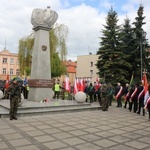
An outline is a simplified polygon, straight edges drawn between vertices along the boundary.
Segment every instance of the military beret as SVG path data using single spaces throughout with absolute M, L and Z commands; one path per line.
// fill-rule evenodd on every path
M 14 80 L 11 81 L 14 81 L 18 79 L 16 77 L 12 79 Z

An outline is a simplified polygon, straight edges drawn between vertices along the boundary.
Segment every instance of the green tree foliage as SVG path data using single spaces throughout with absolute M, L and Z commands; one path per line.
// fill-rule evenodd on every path
M 150 70 L 150 66 L 149 63 L 150 59 L 147 56 L 147 51 L 148 45 L 149 47 L 147 40 L 146 41 L 146 37 L 143 36 L 144 31 L 143 29 L 143 25 L 147 23 L 145 21 L 144 23 L 145 16 L 143 16 L 144 8 L 141 4 L 137 12 L 137 17 L 135 17 L 135 22 L 133 22 L 133 24 L 135 27 L 133 29 L 135 36 L 134 34 L 135 40 L 134 51 L 132 55 L 133 57 L 134 63 L 131 65 L 133 65 L 133 69 L 135 73 L 135 78 L 138 80 L 140 80 L 141 75 L 140 75 L 141 73 L 141 68 L 140 70 L 141 64 L 141 50 L 142 52 L 142 63 L 143 69 L 142 71 L 144 71 L 144 69 Z
M 131 26 L 130 21 L 128 17 L 127 16 L 125 20 L 124 21 L 124 22 L 121 32 L 121 45 L 122 53 L 123 51 L 125 58 L 125 62 L 126 60 L 129 64 L 128 63 L 128 67 L 126 67 L 126 69 L 128 72 L 126 76 L 127 80 L 129 80 L 130 79 L 132 75 L 133 69 L 132 67 L 134 63 L 133 58 L 134 60 L 134 54 L 133 56 L 134 52 L 133 54 L 134 49 L 133 45 L 135 44 L 133 37 L 133 28 Z
M 32 55 L 32 51 L 34 43 L 34 35 L 33 33 L 31 34 L 30 35 L 19 40 L 19 50 L 18 54 L 19 60 L 20 69 L 20 73 L 23 75 L 26 74 L 24 75 L 29 75 L 30 73 Z
M 67 53 L 66 38 L 67 38 L 68 30 L 67 26 L 60 24 L 61 25 L 56 24 L 52 30 L 51 29 L 49 33 L 50 39 L 50 57 L 51 71 L 52 77 L 56 77 L 61 76 L 61 75 L 66 73 L 66 69 L 62 62 L 66 57 Z M 19 50 L 18 57 L 19 55 L 20 73 L 23 75 L 29 75 L 30 73 L 31 67 L 32 53 L 34 42 L 34 33 L 32 33 L 32 34 L 19 40 Z
M 97 51 L 97 55 L 99 55 L 98 60 L 96 65 L 99 71 L 98 73 L 100 77 L 101 78 L 105 78 L 105 80 L 108 84 L 109 82 L 114 84 L 118 82 L 126 83 L 128 80 L 128 72 L 127 68 L 132 67 L 129 65 L 131 64 L 126 61 L 125 61 L 127 57 L 123 52 L 121 44 L 121 37 L 120 33 L 121 27 L 117 25 L 118 19 L 117 13 L 114 11 L 112 7 L 111 8 L 108 13 L 106 20 L 106 25 L 104 25 L 104 29 L 102 31 L 102 37 L 100 37 L 101 40 L 99 50 Z

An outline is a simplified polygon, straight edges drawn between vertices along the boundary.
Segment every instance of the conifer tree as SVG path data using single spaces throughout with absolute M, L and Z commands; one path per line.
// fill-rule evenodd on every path
M 102 31 L 102 37 L 100 37 L 101 40 L 99 50 L 97 51 L 97 55 L 99 55 L 98 60 L 96 65 L 99 71 L 98 73 L 100 77 L 101 78 L 106 79 L 104 80 L 108 83 L 116 84 L 118 82 L 124 83 L 128 82 L 128 77 L 127 79 L 128 72 L 127 68 L 131 67 L 130 66 L 130 62 L 129 64 L 126 60 L 125 62 L 126 56 L 123 52 L 121 44 L 121 36 L 120 32 L 121 28 L 118 24 L 117 26 L 118 20 L 118 16 L 116 12 L 116 10 L 115 12 L 111 6 L 111 8 L 108 13 L 106 20 L 106 25 L 102 25 L 104 26 L 104 29 Z
M 133 73 L 132 62 L 133 64 L 133 58 L 132 54 L 134 49 L 133 46 L 135 43 L 133 37 L 133 28 L 131 27 L 130 20 L 127 16 L 126 19 L 125 18 L 121 33 L 121 43 L 122 51 L 126 57 L 125 60 L 125 61 L 129 62 L 129 66 L 126 68 L 128 71 L 128 73 L 126 77 L 127 77 L 128 81 L 129 81 Z
M 133 62 L 132 66 L 133 64 L 133 69 L 135 73 L 136 79 L 140 81 L 141 75 L 141 74 L 144 70 L 145 69 L 150 70 L 150 66 L 149 63 L 150 59 L 147 57 L 147 53 L 148 43 L 146 39 L 146 33 L 143 28 L 143 25 L 147 23 L 145 21 L 144 23 L 145 16 L 143 16 L 144 11 L 144 7 L 141 5 L 140 5 L 137 12 L 137 17 L 135 18 L 135 22 L 133 22 L 134 28 L 134 36 L 135 40 L 134 51 L 132 55 L 134 64 Z

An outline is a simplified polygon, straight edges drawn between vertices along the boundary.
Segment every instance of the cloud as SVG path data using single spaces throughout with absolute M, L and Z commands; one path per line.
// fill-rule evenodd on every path
M 62 22 L 69 27 L 69 35 L 67 45 L 68 43 L 68 53 L 70 57 L 73 56 L 83 55 L 87 55 L 89 52 L 90 51 L 94 53 L 96 53 L 98 47 L 100 32 L 101 25 L 104 24 L 104 20 L 100 19 L 105 17 L 104 14 L 99 14 L 97 9 L 93 8 L 84 4 L 81 5 L 76 7 L 72 7 L 66 10 L 62 10 L 58 12 L 59 16 L 59 20 L 57 21 Z
M 111 0 L 69 0 L 11 0 L 0 0 L 0 7 L 1 5 L 0 14 L 0 50 L 3 50 L 6 40 L 6 47 L 9 51 L 17 53 L 18 51 L 18 40 L 23 37 L 29 35 L 32 31 L 32 26 L 30 22 L 31 15 L 34 8 L 40 8 L 44 9 L 49 5 L 53 11 L 54 9 L 59 15 L 57 22 L 58 23 L 67 25 L 69 29 L 69 34 L 67 42 L 68 52 L 68 59 L 76 60 L 78 55 L 86 55 L 90 52 L 94 53 L 98 50 L 100 41 L 99 37 L 101 37 L 101 31 L 103 28 L 103 24 L 106 24 L 105 20 L 112 4 L 114 6 L 114 10 L 118 13 L 118 17 L 119 21 L 118 24 L 122 24 L 127 14 L 132 23 L 137 15 L 137 10 L 139 6 L 139 0 L 129 0 L 116 2 Z M 146 25 L 142 26 L 147 33 L 147 38 L 150 39 L 150 32 L 149 28 L 150 24 L 149 10 L 150 0 L 144 0 L 143 2 L 145 19 Z

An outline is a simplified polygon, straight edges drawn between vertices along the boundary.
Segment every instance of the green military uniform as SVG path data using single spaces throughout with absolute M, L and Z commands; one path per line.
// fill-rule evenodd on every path
M 108 109 L 108 89 L 106 84 L 103 84 L 101 87 L 100 91 L 101 93 L 101 101 L 102 111 L 107 111 Z
M 17 120 L 16 116 L 17 114 L 18 107 L 18 103 L 21 97 L 21 90 L 18 84 L 17 85 L 17 80 L 15 79 L 13 79 L 13 82 L 10 86 L 7 91 L 8 93 L 9 95 L 10 93 L 10 120 L 14 119 Z

